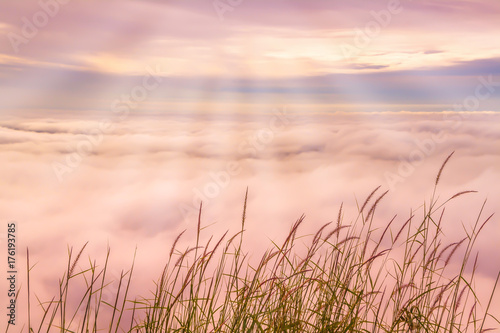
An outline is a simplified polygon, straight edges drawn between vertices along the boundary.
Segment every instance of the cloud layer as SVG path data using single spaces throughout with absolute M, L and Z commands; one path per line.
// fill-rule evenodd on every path
M 259 249 L 270 240 L 282 239 L 290 226 L 302 213 L 306 214 L 305 234 L 336 218 L 340 203 L 344 204 L 346 223 L 356 218 L 356 206 L 377 186 L 390 191 L 377 210 L 375 224 L 383 226 L 397 213 L 397 223 L 404 223 L 412 209 L 418 211 L 431 194 L 438 169 L 446 156 L 455 151 L 441 178 L 438 190 L 442 201 L 463 190 L 478 190 L 479 193 L 456 199 L 447 209 L 444 231 L 451 244 L 462 235 L 461 224 L 470 231 L 484 199 L 488 198 L 483 217 L 494 212 L 499 201 L 500 157 L 497 146 L 500 135 L 498 128 L 499 115 L 492 113 L 461 114 L 449 113 L 345 113 L 308 115 L 286 112 L 282 108 L 273 115 L 252 116 L 246 113 L 232 118 L 225 115 L 206 117 L 165 116 L 145 117 L 134 115 L 97 136 L 101 118 L 79 120 L 69 116 L 57 119 L 42 118 L 6 119 L 0 122 L 0 151 L 2 162 L 1 221 L 18 221 L 21 246 L 29 246 L 32 260 L 38 262 L 38 267 L 53 267 L 49 270 L 35 267 L 33 289 L 48 298 L 55 289 L 54 283 L 64 270 L 66 249 L 68 245 L 77 247 L 90 240 L 87 254 L 101 262 L 108 242 L 112 249 L 112 260 L 115 271 L 129 266 L 136 244 L 138 249 L 136 290 L 150 286 L 178 233 L 187 228 L 189 233 L 180 246 L 192 245 L 197 209 L 201 199 L 204 205 L 203 224 L 210 225 L 204 236 L 220 235 L 226 230 L 238 230 L 245 191 L 249 186 L 247 241 L 250 248 Z M 480 254 L 479 278 L 489 287 L 499 268 L 491 263 L 500 262 L 497 236 L 500 231 L 499 220 L 495 218 L 485 228 L 478 246 Z
M 108 243 L 112 250 L 111 274 L 116 280 L 121 269 L 129 267 L 137 245 L 137 274 L 133 291 L 144 294 L 158 273 L 176 236 L 184 229 L 189 230 L 178 246 L 192 245 L 198 206 L 203 201 L 204 238 L 239 228 L 245 191 L 249 187 L 247 241 L 254 257 L 270 240 L 281 240 L 291 224 L 302 214 L 306 214 L 305 234 L 336 218 L 341 203 L 346 223 L 356 218 L 358 205 L 377 186 L 390 191 L 378 207 L 374 224 L 382 227 L 397 213 L 396 224 L 404 222 L 413 210 L 421 214 L 422 204 L 432 196 L 436 174 L 444 158 L 455 151 L 441 178 L 438 191 L 442 201 L 463 190 L 480 191 L 449 202 L 443 230 L 450 243 L 459 240 L 463 229 L 470 230 L 484 201 L 488 197 L 481 219 L 494 212 L 500 199 L 499 113 L 500 109 L 500 54 L 494 44 L 500 33 L 498 0 L 427 0 L 319 1 L 259 0 L 226 1 L 94 0 L 30 0 L 0 3 L 0 64 L 0 175 L 0 221 L 18 221 L 20 249 L 28 246 L 36 265 L 32 287 L 42 299 L 49 299 L 58 291 L 55 283 L 65 269 L 67 245 L 78 247 L 90 240 L 85 254 L 102 262 Z M 485 228 L 479 243 L 479 294 L 486 295 L 498 271 L 500 222 L 495 218 Z

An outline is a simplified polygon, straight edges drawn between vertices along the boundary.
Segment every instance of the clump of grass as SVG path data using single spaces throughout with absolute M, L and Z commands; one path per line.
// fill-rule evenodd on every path
M 489 310 L 498 281 L 498 277 L 486 307 L 480 312 L 480 302 L 474 290 L 474 280 L 477 268 L 477 258 L 473 250 L 479 234 L 493 216 L 483 217 L 484 203 L 471 230 L 462 240 L 447 243 L 441 228 L 447 203 L 474 191 L 462 191 L 441 203 L 434 196 L 422 206 L 421 219 L 415 210 L 394 229 L 396 215 L 390 220 L 384 230 L 377 230 L 372 226 L 375 214 L 387 192 L 377 196 L 377 187 L 367 198 L 353 221 L 344 225 L 342 204 L 336 222 L 323 225 L 311 238 L 304 252 L 296 249 L 306 238 L 298 233 L 306 218 L 302 215 L 292 226 L 282 242 L 273 244 L 256 263 L 250 261 L 243 245 L 248 191 L 245 195 L 241 230 L 230 237 L 227 232 L 217 239 L 211 238 L 204 244 L 200 243 L 202 228 L 202 208 L 200 204 L 195 245 L 184 250 L 178 250 L 177 245 L 182 233 L 175 240 L 161 275 L 156 281 L 151 295 L 128 300 L 128 295 L 133 269 L 121 274 L 113 303 L 102 300 L 103 291 L 110 283 L 106 278 L 109 250 L 103 267 L 99 270 L 95 262 L 89 262 L 89 268 L 74 273 L 83 248 L 74 260 L 70 249 L 67 272 L 59 282 L 60 294 L 47 303 L 38 302 L 44 313 L 38 326 L 32 327 L 33 320 L 29 319 L 29 331 L 94 332 L 105 329 L 111 332 L 374 332 L 484 332 L 490 330 L 484 326 L 487 318 L 499 321 Z M 84 278 L 86 287 L 76 310 L 83 309 L 83 316 L 70 315 L 66 306 L 70 289 L 70 282 L 76 278 Z M 434 192 L 450 154 L 440 169 L 434 185 Z M 103 318 L 101 305 L 108 309 L 107 315 Z M 128 320 L 124 322 L 126 312 Z

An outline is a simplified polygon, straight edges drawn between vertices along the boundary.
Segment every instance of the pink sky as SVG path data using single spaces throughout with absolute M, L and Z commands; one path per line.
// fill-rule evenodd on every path
M 474 89 L 479 76 L 499 76 L 500 56 L 497 44 L 500 28 L 497 22 L 500 6 L 497 0 L 355 1 L 246 1 L 219 16 L 211 1 L 111 1 L 102 2 L 73 0 L 58 6 L 42 5 L 32 0 L 1 3 L 0 30 L 5 37 L 0 40 L 1 92 L 11 97 L 0 102 L 0 108 L 6 112 L 23 109 L 45 109 L 78 110 L 82 116 L 90 110 L 107 110 L 111 101 L 136 83 L 147 71 L 148 67 L 158 69 L 164 77 L 164 84 L 149 95 L 141 109 L 166 112 L 174 109 L 186 111 L 234 109 L 235 105 L 268 106 L 272 103 L 304 104 L 308 110 L 384 111 L 389 110 L 435 111 L 450 110 Z M 499 93 L 497 89 L 475 109 L 490 111 L 498 111 Z M 42 4 L 55 2 L 46 0 Z
M 25 0 L 1 2 L 0 7 L 0 76 L 0 221 L 18 221 L 20 247 L 29 246 L 32 260 L 38 262 L 32 287 L 42 299 L 50 299 L 64 270 L 68 245 L 77 248 L 88 241 L 87 254 L 101 261 L 109 242 L 115 275 L 130 264 L 136 245 L 138 271 L 134 292 L 150 289 L 178 232 L 189 229 L 182 246 L 193 243 L 194 209 L 203 199 L 207 236 L 239 228 L 244 192 L 249 187 L 247 242 L 252 250 L 282 237 L 299 215 L 306 214 L 304 233 L 315 231 L 321 225 L 336 218 L 340 203 L 344 203 L 346 221 L 356 218 L 356 205 L 378 185 L 390 192 L 377 210 L 376 223 L 382 227 L 395 214 L 400 225 L 430 197 L 436 173 L 446 156 L 456 151 L 443 175 L 439 190 L 442 200 L 466 189 L 479 192 L 450 203 L 444 228 L 450 243 L 461 239 L 462 226 L 471 227 L 486 197 L 485 217 L 496 211 L 500 200 L 500 48 L 500 4 L 497 0 L 345 1 L 242 0 L 237 6 L 214 8 L 213 1 L 141 1 Z M 500 267 L 500 220 L 495 216 L 479 239 L 478 291 L 486 298 Z M 493 311 L 500 316 L 498 297 Z

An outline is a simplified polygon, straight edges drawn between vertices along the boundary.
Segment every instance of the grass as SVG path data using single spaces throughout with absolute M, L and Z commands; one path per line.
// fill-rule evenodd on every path
M 232 236 L 225 234 L 201 244 L 202 220 L 202 205 L 199 210 L 196 241 L 190 248 L 179 252 L 177 245 L 182 233 L 175 240 L 161 275 L 156 281 L 150 296 L 128 299 L 134 266 L 119 276 L 113 302 L 104 301 L 103 292 L 112 283 L 107 278 L 109 248 L 102 268 L 90 260 L 86 269 L 76 270 L 85 246 L 76 254 L 70 249 L 67 269 L 59 283 L 59 294 L 47 302 L 37 301 L 43 315 L 36 324 L 28 313 L 29 332 L 124 332 L 485 332 L 492 329 L 485 327 L 486 320 L 500 323 L 489 310 L 499 278 L 497 278 L 489 299 L 481 300 L 474 290 L 478 256 L 473 249 L 478 236 L 493 216 L 483 217 L 483 203 L 471 231 L 465 231 L 464 239 L 448 244 L 441 229 L 447 203 L 474 191 L 460 192 L 441 203 L 435 193 L 444 167 L 451 154 L 440 169 L 435 181 L 432 197 L 417 211 L 411 213 L 400 226 L 395 226 L 396 215 L 382 231 L 373 227 L 376 210 L 387 192 L 380 194 L 377 187 L 359 208 L 357 218 L 349 224 L 344 223 L 342 204 L 336 221 L 323 225 L 314 235 L 300 236 L 299 229 L 304 222 L 304 215 L 297 220 L 281 243 L 273 243 L 258 262 L 252 263 L 244 249 L 244 230 L 246 221 L 247 195 L 244 199 L 241 230 Z M 72 294 L 74 279 L 84 279 L 86 288 L 77 297 Z M 28 255 L 28 310 L 31 306 L 29 285 L 30 265 Z M 68 306 L 68 299 L 79 299 L 76 306 Z M 299 247 L 306 242 L 305 249 Z

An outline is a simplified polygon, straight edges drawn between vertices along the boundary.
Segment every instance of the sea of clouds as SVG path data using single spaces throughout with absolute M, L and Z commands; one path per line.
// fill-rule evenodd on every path
M 479 192 L 460 197 L 449 203 L 443 224 L 444 237 L 451 243 L 464 237 L 464 229 L 471 230 L 483 203 L 487 199 L 481 220 L 498 210 L 500 199 L 500 141 L 499 114 L 483 112 L 473 113 L 335 113 L 299 114 L 278 106 L 272 113 L 255 115 L 244 114 L 152 115 L 147 116 L 131 115 L 123 120 L 89 117 L 83 120 L 69 114 L 63 117 L 4 117 L 0 122 L 0 173 L 2 177 L 0 191 L 0 222 L 16 221 L 18 225 L 19 261 L 25 263 L 25 248 L 29 247 L 31 263 L 36 265 L 31 272 L 32 289 L 41 299 L 50 300 L 57 292 L 57 282 L 66 268 L 68 246 L 76 251 L 88 241 L 82 267 L 88 265 L 88 256 L 102 265 L 108 245 L 111 249 L 111 275 L 119 278 L 120 270 L 129 268 L 137 247 L 136 269 L 132 287 L 133 293 L 145 294 L 152 289 L 177 235 L 184 229 L 188 230 L 179 243 L 180 250 L 194 244 L 198 207 L 203 200 L 202 239 L 240 230 L 245 192 L 248 188 L 246 235 L 245 242 L 251 258 L 256 258 L 275 241 L 283 240 L 294 221 L 305 213 L 302 234 L 312 234 L 325 223 L 336 219 L 340 205 L 344 204 L 344 220 L 347 225 L 356 218 L 360 206 L 373 189 L 380 185 L 379 194 L 390 190 L 377 207 L 374 224 L 383 227 L 397 213 L 395 228 L 402 225 L 413 211 L 421 217 L 423 202 L 429 202 L 440 165 L 451 152 L 455 152 L 443 172 L 437 191 L 441 202 L 461 191 L 474 190 Z M 480 295 L 487 297 L 500 267 L 500 223 L 496 214 L 482 232 L 478 242 Z

